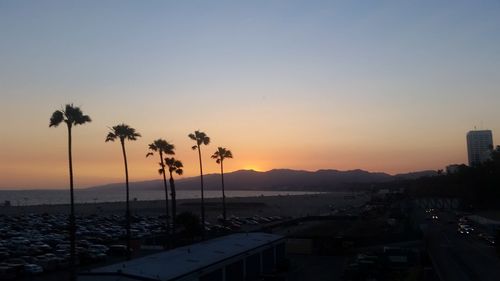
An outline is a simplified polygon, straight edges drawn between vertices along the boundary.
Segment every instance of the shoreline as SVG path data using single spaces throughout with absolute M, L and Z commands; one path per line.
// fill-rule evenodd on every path
M 0 190 L 1 206 L 10 207 L 30 206 L 67 205 L 69 201 L 69 190 L 62 192 L 58 190 L 22 190 L 18 191 L 6 190 Z M 125 192 L 110 191 L 103 190 L 102 192 L 75 190 L 75 204 L 100 203 L 108 203 L 125 202 Z M 226 190 L 226 198 L 237 197 L 274 196 L 283 195 L 300 195 L 324 193 L 328 191 L 274 190 L 262 190 L 247 189 L 243 190 Z M 146 190 L 142 191 L 132 190 L 130 193 L 130 202 L 135 201 L 149 201 L 164 200 L 165 197 L 164 190 Z M 179 190 L 177 193 L 177 200 L 190 199 L 200 199 L 200 190 Z M 205 199 L 212 198 L 216 199 L 221 197 L 221 190 L 205 190 Z M 329 191 L 333 193 L 338 191 Z
M 226 206 L 228 210 L 228 216 L 251 216 L 255 215 L 268 216 L 296 216 L 313 215 L 329 212 L 331 204 L 338 208 L 359 204 L 366 201 L 366 196 L 360 193 L 353 199 L 344 199 L 345 192 L 335 192 L 333 193 L 323 193 L 296 195 L 261 196 L 245 197 L 226 197 Z M 46 205 L 12 206 L 0 208 L 0 214 L 4 215 L 49 214 L 69 214 L 69 204 L 62 204 L 50 205 Z M 75 211 L 77 215 L 91 215 L 95 214 L 116 215 L 123 215 L 125 208 L 125 202 L 80 203 L 75 203 Z M 131 214 L 141 216 L 152 216 L 163 215 L 165 211 L 165 200 L 150 200 L 148 201 L 130 201 Z M 222 212 L 222 198 L 205 198 L 205 208 L 207 215 L 207 220 L 216 220 L 217 216 Z M 200 214 L 200 198 L 192 199 L 177 199 L 177 214 L 187 211 Z

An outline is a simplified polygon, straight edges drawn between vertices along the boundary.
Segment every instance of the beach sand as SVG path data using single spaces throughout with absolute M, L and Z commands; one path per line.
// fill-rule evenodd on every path
M 226 206 L 228 216 L 234 215 L 241 217 L 245 217 L 257 215 L 262 216 L 278 216 L 295 217 L 309 215 L 318 215 L 330 212 L 330 207 L 343 208 L 348 206 L 359 205 L 367 200 L 367 196 L 359 194 L 353 199 L 349 198 L 345 198 L 346 193 L 337 192 L 335 193 L 327 193 L 303 195 L 299 195 L 244 197 L 226 198 Z M 75 210 L 78 215 L 90 215 L 94 214 L 107 215 L 122 215 L 125 210 L 125 202 L 110 202 L 108 203 L 84 203 L 75 205 Z M 40 214 L 44 213 L 53 214 L 60 214 L 69 213 L 69 205 L 37 205 L 33 206 L 22 206 L 0 207 L 0 214 L 9 215 L 34 214 Z M 130 204 L 132 214 L 142 216 L 151 216 L 164 214 L 165 210 L 165 202 L 161 200 L 153 201 L 131 201 Z M 205 204 L 206 216 L 208 221 L 215 221 L 218 215 L 222 213 L 222 198 L 205 199 Z M 183 199 L 177 201 L 177 213 L 188 211 L 192 212 L 196 214 L 200 214 L 200 199 Z M 169 203 L 171 206 L 171 199 Z

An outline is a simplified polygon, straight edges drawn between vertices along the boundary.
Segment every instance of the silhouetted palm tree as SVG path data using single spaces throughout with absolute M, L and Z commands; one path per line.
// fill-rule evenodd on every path
M 130 222 L 129 192 L 129 183 L 128 168 L 127 157 L 125 147 L 125 140 L 135 141 L 139 137 L 141 137 L 141 135 L 135 131 L 135 129 L 123 123 L 112 127 L 106 138 L 105 142 L 111 141 L 113 142 L 117 139 L 119 139 L 121 144 L 125 170 L 126 194 L 126 221 L 127 243 L 127 258 L 130 259 L 131 253 L 131 249 L 130 245 L 131 241 Z
M 56 127 L 63 122 L 66 123 L 68 131 L 68 152 L 69 164 L 70 186 L 70 214 L 69 221 L 70 243 L 70 251 L 71 279 L 76 280 L 76 226 L 74 206 L 74 189 L 73 178 L 72 155 L 72 127 L 78 125 L 82 125 L 88 122 L 91 122 L 91 118 L 87 115 L 84 115 L 80 108 L 75 106 L 72 104 L 67 104 L 63 109 L 54 111 L 51 117 L 49 127 Z
M 216 163 L 220 164 L 221 171 L 222 187 L 223 210 L 223 218 L 225 222 L 226 220 L 226 211 L 225 196 L 224 175 L 223 165 L 224 159 L 229 158 L 233 158 L 233 156 L 230 150 L 226 150 L 228 149 L 222 147 L 218 147 L 217 151 L 211 156 L 211 158 L 216 159 Z
M 160 160 L 160 172 L 163 176 L 164 187 L 165 191 L 166 211 L 166 230 L 168 236 L 170 233 L 170 218 L 169 211 L 168 194 L 168 190 L 166 178 L 164 159 L 163 156 L 164 154 L 171 155 L 175 154 L 174 150 L 175 146 L 162 139 L 156 139 L 153 143 L 149 144 L 149 149 L 152 152 L 147 153 L 146 157 L 151 156 L 156 152 L 159 154 Z
M 202 166 L 201 149 L 200 145 L 208 145 L 210 142 L 210 138 L 203 132 L 201 132 L 197 130 L 194 134 L 192 133 L 188 135 L 189 138 L 195 141 L 196 141 L 196 145 L 192 146 L 193 151 L 194 150 L 198 149 L 199 161 L 200 172 L 201 190 L 201 216 L 202 232 L 204 236 L 205 228 L 205 218 L 204 197 L 204 193 L 203 172 Z
M 175 236 L 176 228 L 176 194 L 175 185 L 173 177 L 173 173 L 180 175 L 184 174 L 183 173 L 183 166 L 182 162 L 172 157 L 173 158 L 166 158 L 164 159 L 169 171 L 170 179 L 169 179 L 171 191 L 172 205 L 172 209 L 173 225 L 172 232 Z

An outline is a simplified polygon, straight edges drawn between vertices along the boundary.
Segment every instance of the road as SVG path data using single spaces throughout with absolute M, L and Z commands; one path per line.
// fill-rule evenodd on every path
M 437 273 L 443 281 L 477 281 L 482 280 L 487 281 L 491 280 L 496 281 L 500 280 L 500 260 L 497 256 L 493 247 L 480 240 L 476 234 L 463 235 L 457 233 L 457 223 L 447 223 L 453 219 L 452 213 L 440 213 L 440 220 L 425 220 L 422 225 L 426 229 L 425 233 L 429 254 L 434 264 Z

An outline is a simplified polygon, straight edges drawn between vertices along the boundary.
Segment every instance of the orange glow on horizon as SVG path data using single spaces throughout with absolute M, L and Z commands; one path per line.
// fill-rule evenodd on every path
M 248 164 L 250 165 L 244 165 L 242 169 L 241 167 L 241 170 L 251 170 L 259 172 L 263 172 L 264 170 L 257 165 L 253 164 Z

